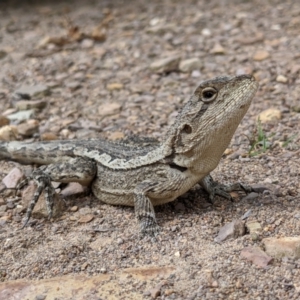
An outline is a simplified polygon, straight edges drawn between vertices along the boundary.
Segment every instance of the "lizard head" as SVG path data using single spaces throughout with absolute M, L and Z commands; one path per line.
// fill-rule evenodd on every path
M 234 77 L 218 77 L 201 83 L 196 89 L 191 97 L 177 117 L 176 121 L 168 133 L 169 146 L 173 149 L 173 154 L 188 154 L 191 150 L 202 151 L 201 149 L 194 149 L 200 147 L 208 149 L 213 140 L 216 147 L 223 147 L 222 154 L 228 145 L 236 129 L 249 107 L 252 99 L 258 88 L 258 84 L 252 76 L 248 75 L 241 75 Z M 219 139 L 221 145 L 217 144 Z

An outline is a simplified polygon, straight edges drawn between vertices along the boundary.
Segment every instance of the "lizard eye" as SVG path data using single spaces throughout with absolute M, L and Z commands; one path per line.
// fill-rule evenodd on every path
M 217 96 L 217 90 L 211 87 L 207 87 L 202 90 L 201 98 L 203 102 L 208 103 L 214 101 Z

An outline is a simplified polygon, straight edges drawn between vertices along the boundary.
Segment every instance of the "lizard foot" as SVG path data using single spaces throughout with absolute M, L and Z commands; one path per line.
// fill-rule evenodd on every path
M 51 179 L 50 176 L 40 169 L 36 169 L 38 170 L 33 171 L 31 175 L 27 177 L 21 182 L 17 185 L 16 189 L 18 190 L 20 189 L 27 184 L 31 180 L 32 180 L 36 183 L 37 187 L 37 188 L 29 205 L 27 209 L 25 220 L 23 225 L 21 229 L 23 229 L 27 224 L 31 216 L 33 210 L 42 192 L 45 191 L 45 197 L 46 203 L 49 219 L 50 219 L 52 215 L 53 203 L 53 196 L 55 193 L 55 191 L 51 183 Z
M 208 192 L 209 196 L 209 202 L 213 204 L 215 196 L 218 195 L 229 200 L 233 201 L 233 199 L 231 195 L 230 194 L 231 191 L 243 191 L 247 193 L 251 192 L 252 190 L 253 189 L 249 186 L 239 183 L 228 185 L 221 184 L 213 180 L 211 176 L 209 175 L 208 175 L 202 179 L 200 183 L 203 188 Z
M 161 230 L 161 229 L 157 224 L 155 221 L 154 223 L 152 219 L 150 223 L 149 220 L 145 220 L 147 221 L 141 221 L 140 228 L 141 226 L 141 236 L 147 236 L 145 235 L 153 236 L 157 236 Z

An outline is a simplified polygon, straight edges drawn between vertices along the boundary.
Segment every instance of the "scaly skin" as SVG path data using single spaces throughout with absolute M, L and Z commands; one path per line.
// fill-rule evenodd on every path
M 201 83 L 197 88 L 176 119 L 175 124 L 171 126 L 161 143 L 149 139 L 129 138 L 121 142 L 111 142 L 99 139 L 87 140 L 74 140 L 29 143 L 21 142 L 0 142 L 0 159 L 7 159 L 14 160 L 24 163 L 35 163 L 43 165 L 29 177 L 37 183 L 38 188 L 27 211 L 25 226 L 41 193 L 45 188 L 47 205 L 50 216 L 52 211 L 53 201 L 53 189 L 49 186 L 51 181 L 66 182 L 77 182 L 87 185 L 91 185 L 94 195 L 101 200 L 109 204 L 134 206 L 140 225 L 142 233 L 156 234 L 159 230 L 156 220 L 153 206 L 166 203 L 174 200 L 198 183 L 210 194 L 211 201 L 216 194 L 230 199 L 228 192 L 234 189 L 245 189 L 240 183 L 232 186 L 217 185 L 212 179 L 209 173 L 216 168 L 235 131 L 249 107 L 258 87 L 257 83 L 253 77 L 248 75 L 232 77 L 219 77 Z

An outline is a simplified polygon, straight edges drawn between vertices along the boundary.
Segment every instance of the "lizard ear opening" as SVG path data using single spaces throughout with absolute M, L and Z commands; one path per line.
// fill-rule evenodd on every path
M 201 100 L 205 103 L 209 103 L 215 100 L 218 94 L 218 92 L 215 88 L 211 87 L 207 87 L 202 90 L 201 96 Z
M 185 124 L 183 127 L 182 131 L 186 133 L 187 134 L 191 134 L 192 132 L 192 128 L 189 124 Z

